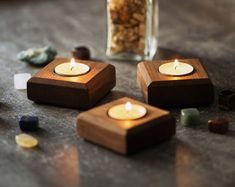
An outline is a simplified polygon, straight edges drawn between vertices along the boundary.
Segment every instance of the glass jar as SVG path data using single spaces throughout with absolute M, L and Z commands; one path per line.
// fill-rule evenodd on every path
M 113 59 L 122 60 L 151 60 L 154 56 L 156 52 L 157 48 L 158 21 L 158 0 L 107 0 L 107 47 L 106 54 L 109 58 Z

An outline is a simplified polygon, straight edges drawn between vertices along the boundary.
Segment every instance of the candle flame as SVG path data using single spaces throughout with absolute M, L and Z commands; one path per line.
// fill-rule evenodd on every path
M 75 59 L 73 57 L 70 62 L 70 66 L 71 72 L 73 69 L 76 65 Z
M 129 102 L 128 101 L 125 105 L 125 109 L 128 113 L 129 112 L 132 110 L 132 104 Z
M 174 69 L 176 70 L 179 65 L 179 62 L 177 58 L 176 61 L 175 59 L 173 66 L 174 64 Z

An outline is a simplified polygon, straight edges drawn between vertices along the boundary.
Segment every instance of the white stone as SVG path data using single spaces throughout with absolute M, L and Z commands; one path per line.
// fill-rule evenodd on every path
M 18 90 L 22 90 L 27 89 L 27 81 L 31 78 L 31 74 L 27 73 L 21 73 L 19 74 L 15 74 L 14 77 L 14 88 Z

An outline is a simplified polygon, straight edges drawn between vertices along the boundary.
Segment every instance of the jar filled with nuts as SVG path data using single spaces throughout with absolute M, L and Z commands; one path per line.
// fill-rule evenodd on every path
M 158 0 L 107 0 L 107 49 L 106 54 L 109 58 L 123 60 L 151 60 L 154 56 L 156 52 L 157 48 L 157 42 L 158 20 Z

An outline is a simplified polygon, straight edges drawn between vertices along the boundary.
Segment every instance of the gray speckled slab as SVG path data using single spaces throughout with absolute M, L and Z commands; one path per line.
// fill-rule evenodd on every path
M 60 56 L 70 56 L 69 50 L 74 46 L 84 44 L 91 47 L 93 55 L 97 59 L 105 60 L 104 54 L 105 38 L 105 1 L 89 0 L 52 1 L 46 0 L 36 1 L 30 0 L 20 1 L 13 0 L 9 1 L 0 1 L 0 100 L 1 104 L 0 115 L 0 187 L 69 187 L 80 186 L 84 187 L 103 186 L 168 187 L 176 186 L 181 187 L 194 187 L 235 186 L 235 112 L 220 112 L 217 104 L 203 108 L 199 108 L 202 116 L 202 124 L 196 128 L 183 128 L 178 125 L 176 137 L 169 141 L 130 157 L 123 157 L 77 138 L 75 131 L 75 119 L 80 111 L 49 106 L 35 104 L 28 100 L 25 91 L 16 91 L 13 87 L 13 74 L 18 73 L 28 72 L 33 74 L 39 70 L 17 61 L 16 54 L 22 50 L 32 47 L 39 47 L 45 45 L 53 45 L 58 49 Z M 188 57 L 198 57 L 202 59 L 218 91 L 224 88 L 235 88 L 235 34 L 235 2 L 230 0 L 206 0 L 202 1 L 192 0 L 179 0 L 175 1 L 165 0 L 160 0 L 160 15 L 159 50 L 156 58 L 168 58 L 176 53 Z M 124 62 L 109 62 L 116 66 L 117 72 L 117 87 L 101 103 L 124 96 L 130 96 L 143 101 L 142 94 L 136 83 L 136 63 Z M 14 139 L 15 135 L 19 133 L 18 122 L 19 117 L 25 114 L 31 114 L 40 116 L 41 130 L 34 135 L 40 140 L 40 148 L 33 150 L 24 150 L 16 146 Z M 216 116 L 222 116 L 228 118 L 231 122 L 229 134 L 224 135 L 218 135 L 208 132 L 206 124 L 207 119 Z M 180 110 L 172 110 L 178 121 Z

